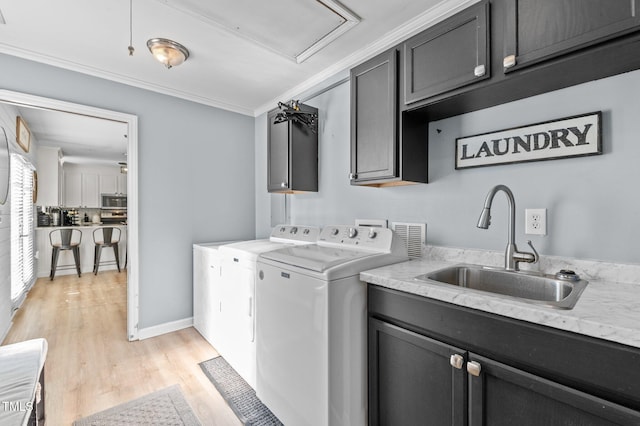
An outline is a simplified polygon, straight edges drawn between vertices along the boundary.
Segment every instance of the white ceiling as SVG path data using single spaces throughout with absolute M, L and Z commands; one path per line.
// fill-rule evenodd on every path
M 7 23 L 0 25 L 0 52 L 54 65 L 250 115 L 256 115 L 276 107 L 278 100 L 286 101 L 336 73 L 345 70 L 366 58 L 477 0 L 341 0 L 322 0 L 332 3 L 359 18 L 359 22 L 302 63 L 297 63 L 290 55 L 337 24 L 336 16 L 315 0 L 132 0 L 134 56 L 128 56 L 129 36 L 129 0 L 0 0 L 0 12 Z M 187 46 L 191 54 L 186 63 L 168 70 L 153 59 L 146 47 L 146 40 L 157 37 L 168 38 Z M 276 52 L 279 44 L 283 52 Z
M 0 0 L 0 52 L 88 74 L 252 116 L 256 116 L 276 107 L 278 101 L 287 101 L 309 91 L 328 78 L 353 66 L 478 0 L 267 0 L 132 0 L 132 38 L 135 51 L 133 56 L 128 55 L 130 31 L 130 0 Z M 66 144 L 65 154 L 71 156 L 96 155 L 111 159 L 120 148 L 122 129 L 118 125 L 52 111 L 22 111 L 38 141 L 45 145 Z M 184 64 L 168 70 L 153 59 L 146 46 L 147 40 L 154 37 L 169 38 L 189 48 L 190 56 Z M 107 147 L 118 146 L 115 151 Z
M 32 134 L 38 140 L 38 146 L 60 147 L 65 163 L 117 166 L 119 162 L 127 162 L 128 138 L 128 127 L 126 123 L 88 116 L 59 111 L 25 107 L 21 106 L 18 110 L 19 115 L 25 120 Z

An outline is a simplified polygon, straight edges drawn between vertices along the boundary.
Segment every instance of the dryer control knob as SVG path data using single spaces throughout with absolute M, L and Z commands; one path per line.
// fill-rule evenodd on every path
M 339 229 L 338 228 L 334 228 L 331 232 L 332 235 L 334 236 L 338 235 L 339 231 Z
M 297 227 L 293 227 L 292 229 L 291 227 L 290 233 L 292 234 L 296 234 L 298 230 L 298 228 Z
M 355 238 L 357 236 L 358 232 L 356 228 L 349 228 L 348 233 L 348 237 L 351 238 Z
M 369 231 L 368 236 L 371 240 L 372 239 L 376 238 L 377 234 L 376 230 L 372 228 Z

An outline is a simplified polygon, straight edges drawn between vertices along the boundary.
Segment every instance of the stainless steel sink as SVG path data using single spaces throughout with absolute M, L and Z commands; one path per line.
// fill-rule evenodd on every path
M 559 309 L 572 309 L 588 282 L 580 279 L 570 271 L 563 271 L 555 275 L 544 275 L 521 271 L 515 272 L 502 269 L 485 267 L 474 265 L 456 265 L 427 274 L 419 275 L 415 279 L 427 282 L 431 281 L 485 292 L 500 296 L 505 296 L 526 302 L 540 304 Z

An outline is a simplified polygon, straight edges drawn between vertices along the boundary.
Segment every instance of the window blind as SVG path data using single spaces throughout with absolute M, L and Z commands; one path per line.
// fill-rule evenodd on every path
M 31 285 L 35 275 L 34 266 L 34 212 L 33 199 L 34 183 L 33 176 L 34 166 L 19 154 L 11 154 L 11 239 L 12 243 L 11 258 L 11 297 L 14 307 L 19 304 L 23 297 L 27 288 Z

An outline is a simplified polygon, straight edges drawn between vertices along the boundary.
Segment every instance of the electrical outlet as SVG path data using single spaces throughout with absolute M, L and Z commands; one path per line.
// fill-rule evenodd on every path
M 546 217 L 547 209 L 525 209 L 525 234 L 534 235 L 547 235 L 546 224 Z

